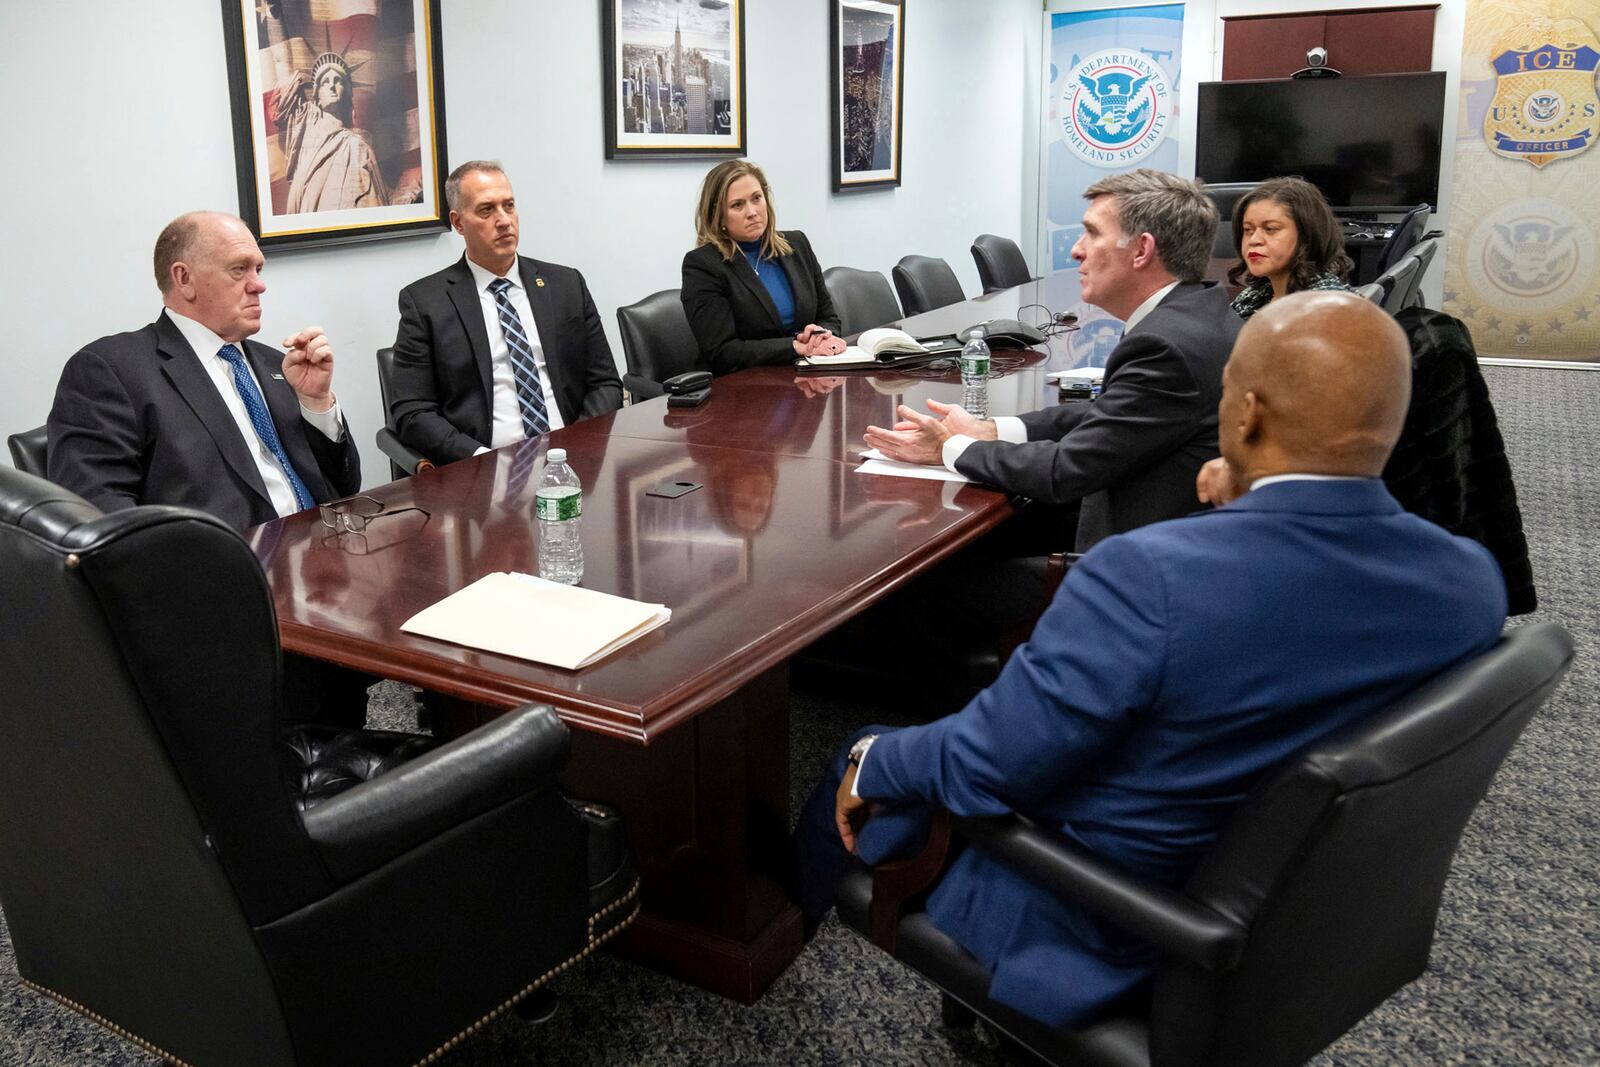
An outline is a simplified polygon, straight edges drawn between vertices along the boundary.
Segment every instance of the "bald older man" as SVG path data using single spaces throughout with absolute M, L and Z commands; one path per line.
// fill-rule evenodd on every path
M 359 490 L 359 456 L 332 391 L 333 354 L 321 328 L 311 327 L 283 339 L 281 351 L 247 340 L 261 329 L 262 255 L 249 228 L 233 215 L 197 211 L 176 218 L 160 233 L 154 251 L 154 272 L 165 308 L 156 321 L 136 331 L 99 338 L 75 354 L 64 367 L 48 422 L 49 478 L 107 512 L 140 504 L 182 505 L 207 511 L 240 530 Z
M 839 878 L 856 862 L 877 863 L 913 845 L 930 802 L 967 817 L 1022 812 L 1139 876 L 1177 887 L 1186 878 L 1236 805 L 1264 773 L 1294 751 L 1386 705 L 1455 662 L 1486 650 L 1501 634 L 1507 602 L 1497 566 L 1486 550 L 1402 510 L 1378 478 L 1407 411 L 1410 374 L 1406 339 L 1388 315 L 1352 294 L 1309 292 L 1275 300 L 1244 326 L 1224 373 L 1218 432 L 1224 467 L 1208 470 L 1203 488 L 1226 506 L 1108 538 L 1074 566 L 1034 633 L 993 684 L 958 713 L 924 726 L 863 732 L 839 757 L 804 809 L 794 840 L 795 896 L 813 922 L 829 907 Z M 969 849 L 956 859 L 926 903 L 929 918 L 991 971 L 990 997 L 1053 1026 L 1083 1024 L 1141 985 L 1153 971 L 1154 953 Z

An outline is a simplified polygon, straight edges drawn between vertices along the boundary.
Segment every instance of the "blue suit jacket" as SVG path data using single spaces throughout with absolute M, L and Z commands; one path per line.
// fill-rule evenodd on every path
M 937 722 L 882 735 L 863 762 L 857 788 L 862 797 L 889 802 L 932 801 L 964 816 L 1025 812 L 1135 874 L 1176 886 L 1185 879 L 1231 811 L 1264 772 L 1320 736 L 1380 708 L 1456 661 L 1489 648 L 1501 632 L 1506 606 L 1503 582 L 1487 550 L 1403 511 L 1378 480 L 1275 483 L 1214 511 L 1108 538 L 1073 567 L 1050 608 L 997 681 L 960 712 Z M 1150 974 L 1154 954 L 969 849 L 958 857 L 928 901 L 929 918 L 993 971 L 990 996 L 1055 1026 L 1081 1022 Z M 904 819 L 867 823 L 858 851 L 871 864 L 904 843 L 892 839 Z

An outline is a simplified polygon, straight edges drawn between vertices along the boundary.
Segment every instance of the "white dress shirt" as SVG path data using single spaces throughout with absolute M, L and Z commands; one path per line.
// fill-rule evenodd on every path
M 1179 283 L 1175 280 L 1151 295 L 1132 312 L 1125 322 L 1124 338 L 1141 323 Z M 999 441 L 1021 444 L 1027 442 L 1027 432 L 1024 424 L 1019 418 L 1008 416 L 996 416 L 993 420 Z M 960 456 L 976 439 L 968 435 L 957 434 L 946 440 L 942 448 L 941 457 L 944 465 L 952 472 L 956 471 L 955 463 Z
M 300 510 L 286 473 L 276 457 L 259 438 L 235 382 L 232 366 L 217 353 L 227 343 L 203 324 L 167 308 L 165 313 L 187 341 L 215 386 L 253 457 L 273 507 L 279 516 L 290 515 Z M 336 396 L 333 405 L 327 412 L 315 412 L 300 404 L 301 417 L 331 440 L 337 442 L 343 439 L 343 427 Z M 265 400 L 265 393 L 247 356 L 243 363 Z M 293 429 L 274 425 L 281 440 Z M 245 350 L 242 342 L 236 345 L 242 354 Z
M 492 437 L 487 448 L 479 448 L 478 453 L 516 442 L 525 438 L 509 346 L 500 323 L 498 306 L 490 285 L 500 277 L 468 258 L 467 264 L 473 276 L 486 326 L 490 349 L 492 390 Z M 537 327 L 518 265 L 514 262 L 512 271 L 504 278 L 511 283 L 505 294 L 518 315 L 538 371 L 550 430 L 559 429 L 564 425 L 554 393 Z
M 1251 491 L 1279 482 L 1303 481 L 1333 481 L 1366 480 L 1358 476 L 1338 476 L 1292 472 L 1268 476 L 1257 479 L 1249 486 Z M 860 797 L 857 787 L 861 769 L 864 765 L 872 747 L 872 742 L 868 742 L 857 765 L 857 775 L 851 786 L 851 796 Z M 1130 319 L 1130 328 L 1136 319 Z M 1142 307 L 1141 311 L 1147 312 L 1148 308 Z

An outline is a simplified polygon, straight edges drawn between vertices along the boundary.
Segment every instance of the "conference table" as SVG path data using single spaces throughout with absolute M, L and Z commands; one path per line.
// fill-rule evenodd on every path
M 641 875 L 642 915 L 618 943 L 623 954 L 744 1003 L 752 1002 L 802 949 L 800 917 L 778 882 L 789 821 L 789 659 L 813 641 L 1009 518 L 1015 506 L 1004 494 L 972 484 L 857 474 L 866 426 L 893 424 L 896 404 L 960 400 L 959 375 L 948 362 L 896 372 L 803 375 L 788 367 L 754 368 L 717 379 L 704 406 L 676 411 L 660 398 L 365 491 L 388 511 L 359 535 L 332 532 L 314 509 L 255 528 L 248 534 L 273 593 L 283 649 L 424 688 L 458 713 L 434 729 L 452 734 L 527 702 L 550 704 L 573 731 L 572 758 L 561 782 L 572 795 L 608 802 L 621 811 Z M 584 587 L 670 607 L 672 621 L 588 667 L 573 672 L 402 632 L 410 616 L 491 572 L 538 573 L 534 492 L 547 448 L 562 447 L 583 483 Z M 990 413 L 1021 412 L 1057 402 L 1058 388 L 1044 375 L 1091 359 L 1100 343 L 1082 329 L 1054 336 L 1037 351 L 997 352 Z M 952 332 L 993 317 L 1045 322 L 1055 310 L 1082 312 L 1074 274 L 1036 282 L 907 319 L 903 327 L 921 336 Z M 674 499 L 648 495 L 648 489 L 684 480 L 703 486 Z

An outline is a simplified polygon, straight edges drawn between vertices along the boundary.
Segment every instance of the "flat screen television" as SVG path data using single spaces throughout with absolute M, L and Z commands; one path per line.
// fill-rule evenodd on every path
M 1437 209 L 1445 84 L 1443 71 L 1354 77 L 1200 83 L 1196 140 L 1196 174 L 1205 182 L 1250 182 L 1297 174 L 1318 186 L 1333 207 L 1408 207 L 1425 202 Z

